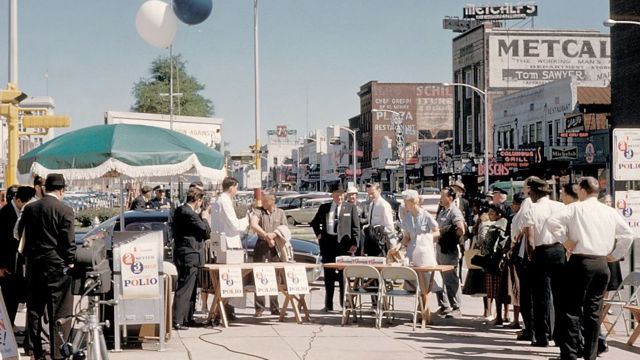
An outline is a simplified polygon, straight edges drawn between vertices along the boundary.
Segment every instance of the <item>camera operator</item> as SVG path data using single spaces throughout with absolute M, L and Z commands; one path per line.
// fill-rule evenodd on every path
M 53 359 L 62 359 L 60 352 L 60 338 L 56 335 L 62 332 L 65 339 L 69 336 L 71 323 L 66 323 L 60 330 L 55 320 L 72 315 L 73 300 L 71 284 L 72 278 L 69 269 L 73 268 L 76 249 L 74 231 L 74 211 L 62 202 L 65 191 L 65 180 L 62 174 L 49 174 L 45 181 L 45 196 L 40 200 L 25 207 L 19 224 L 19 234 L 25 233 L 25 246 L 24 251 L 28 282 L 27 316 L 28 334 L 32 344 L 35 359 L 44 359 L 45 355 L 39 335 L 42 327 L 40 320 L 46 308 L 48 312 L 49 324 L 49 342 Z
M 187 193 L 187 202 L 176 210 L 173 217 L 175 246 L 174 260 L 178 270 L 178 282 L 175 294 L 173 308 L 173 329 L 178 330 L 188 329 L 187 325 L 194 325 L 193 316 L 197 293 L 196 282 L 199 267 L 204 266 L 203 242 L 210 237 L 210 213 L 209 209 L 200 210 L 202 206 L 205 191 L 197 187 L 191 187 Z

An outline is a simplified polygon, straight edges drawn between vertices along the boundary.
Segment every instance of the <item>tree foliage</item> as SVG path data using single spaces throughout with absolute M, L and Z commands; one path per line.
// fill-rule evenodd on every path
M 168 56 L 160 56 L 151 63 L 150 72 L 150 77 L 140 79 L 133 87 L 132 93 L 136 100 L 135 104 L 130 109 L 135 112 L 169 114 L 170 110 L 169 96 L 163 96 L 159 94 L 168 94 L 170 86 L 170 61 Z M 194 77 L 186 73 L 186 64 L 181 55 L 173 55 L 174 64 L 173 75 L 173 93 L 182 93 L 182 96 L 174 96 L 174 114 L 181 115 L 209 117 L 214 115 L 214 106 L 212 101 L 199 94 L 206 87 Z

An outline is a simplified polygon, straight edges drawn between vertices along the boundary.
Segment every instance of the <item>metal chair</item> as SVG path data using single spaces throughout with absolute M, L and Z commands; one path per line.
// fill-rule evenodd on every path
M 362 305 L 362 295 L 371 295 L 380 298 L 381 292 L 379 284 L 382 284 L 381 280 L 380 273 L 375 267 L 368 265 L 349 265 L 344 268 L 343 275 L 343 279 L 345 287 L 341 325 L 347 324 L 351 313 L 357 321 L 357 314 L 363 315 L 364 312 L 373 313 L 377 328 L 378 326 L 378 320 L 380 300 L 375 306 L 373 304 L 370 310 L 363 310 Z M 374 286 L 370 284 L 374 281 L 378 283 Z
M 607 331 L 606 336 L 609 336 L 621 316 L 623 317 L 626 332 L 628 336 L 629 334 L 628 320 L 625 314 L 625 306 L 632 305 L 640 305 L 639 293 L 640 291 L 640 271 L 635 271 L 628 274 L 624 279 L 618 288 L 609 298 L 604 300 L 603 313 L 602 319 Z M 604 321 L 609 310 L 614 306 L 619 308 L 619 312 L 615 318 L 613 323 L 608 323 Z M 623 298 L 625 287 L 627 287 L 630 295 L 625 299 Z
M 389 322 L 391 322 L 389 315 L 394 314 L 408 314 L 413 315 L 413 331 L 415 331 L 419 303 L 422 308 L 420 293 L 419 279 L 417 273 L 412 269 L 408 267 L 384 267 L 381 272 L 381 277 L 384 282 L 393 284 L 400 280 L 404 281 L 404 288 L 397 288 L 393 287 L 389 290 L 383 286 L 381 292 L 382 294 L 380 302 L 381 306 L 378 321 L 378 327 L 381 327 L 382 319 L 386 313 Z M 411 310 L 399 310 L 395 309 L 395 297 L 414 298 L 414 304 Z M 407 283 L 411 284 L 412 289 L 407 289 Z

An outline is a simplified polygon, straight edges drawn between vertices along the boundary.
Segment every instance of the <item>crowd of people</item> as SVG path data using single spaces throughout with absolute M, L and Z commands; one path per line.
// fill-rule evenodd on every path
M 416 266 L 451 265 L 455 270 L 432 274 L 439 307 L 437 314 L 444 318 L 461 318 L 463 294 L 484 298 L 484 312 L 480 318 L 496 326 L 520 330 L 516 339 L 530 341 L 532 346 L 547 347 L 552 340 L 560 349 L 561 359 L 593 359 L 607 347 L 599 332 L 605 293 L 618 287 L 622 281 L 619 261 L 627 253 L 634 236 L 628 225 L 610 205 L 610 198 L 597 199 L 601 193 L 597 179 L 587 177 L 561 187 L 561 202 L 550 199 L 551 189 L 545 180 L 531 176 L 524 183 L 523 192 L 514 194 L 511 204 L 507 206 L 507 192 L 499 189 L 486 196 L 467 196 L 463 182 L 456 181 L 441 190 L 439 209 L 434 215 L 421 206 L 417 190 L 402 191 L 403 202 L 396 217 L 391 205 L 381 196 L 381 186 L 375 182 L 366 185 L 368 202 L 357 202 L 358 190 L 352 186 L 346 189 L 336 185 L 330 189 L 331 201 L 321 205 L 310 224 L 318 242 L 323 263 L 335 262 L 338 256 L 386 256 L 388 260 Z M 37 176 L 33 186 L 15 186 L 7 189 L 8 203 L 0 211 L 0 284 L 10 320 L 13 327 L 19 303 L 26 302 L 27 317 L 24 347 L 36 359 L 44 359 L 45 353 L 40 339 L 45 313 L 48 319 L 59 319 L 72 313 L 71 272 L 75 264 L 74 212 L 62 202 L 66 185 L 63 175 L 50 173 L 45 180 Z M 203 184 L 197 181 L 190 185 L 184 202 L 173 211 L 174 260 L 178 273 L 173 309 L 173 328 L 180 331 L 197 325 L 194 320 L 198 289 L 211 287 L 202 266 L 213 260 L 211 241 L 223 237 L 228 242 L 239 242 L 243 232 L 252 231 L 257 235 L 253 261 L 290 261 L 292 253 L 286 242 L 291 238 L 285 213 L 276 206 L 274 192 L 262 191 L 262 206 L 250 209 L 247 218 L 239 218 L 233 203 L 239 182 L 229 176 L 222 181 L 222 192 L 209 204 Z M 139 197 L 132 201 L 130 210 L 171 207 L 163 188 L 143 186 Z M 324 268 L 325 298 L 323 312 L 333 312 L 336 281 L 339 288 L 339 305 L 343 306 L 344 288 L 341 271 Z M 60 358 L 58 334 L 68 335 L 70 328 L 48 320 L 52 358 Z M 262 316 L 267 307 L 263 298 L 255 297 L 255 316 Z M 279 315 L 278 298 L 273 296 L 268 302 L 271 315 Z M 235 318 L 233 306 L 226 308 L 231 319 Z M 463 278 L 463 259 L 468 270 Z M 208 300 L 203 296 L 203 309 Z

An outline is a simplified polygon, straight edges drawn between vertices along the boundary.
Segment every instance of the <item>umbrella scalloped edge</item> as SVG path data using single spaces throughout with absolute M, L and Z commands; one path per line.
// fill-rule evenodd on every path
M 39 175 L 44 177 L 51 173 L 60 173 L 68 180 L 88 180 L 106 177 L 114 177 L 121 176 L 127 178 L 147 178 L 175 176 L 189 174 L 200 176 L 201 178 L 212 181 L 221 181 L 226 175 L 225 169 L 213 169 L 202 165 L 194 153 L 182 162 L 174 164 L 149 165 L 145 166 L 132 166 L 113 158 L 111 158 L 99 165 L 89 169 L 49 169 L 36 162 L 32 164 L 29 174 L 19 174 L 20 178 L 33 175 Z

